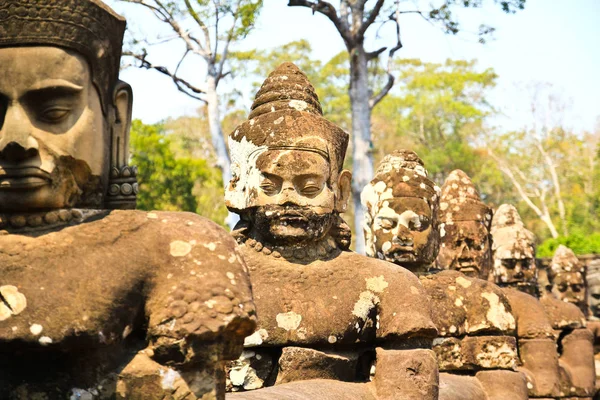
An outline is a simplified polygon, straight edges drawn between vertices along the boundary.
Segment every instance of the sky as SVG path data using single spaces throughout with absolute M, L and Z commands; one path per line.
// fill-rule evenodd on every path
M 466 32 L 458 37 L 446 35 L 416 15 L 405 15 L 401 27 L 404 47 L 397 53 L 397 58 L 418 58 L 430 62 L 441 62 L 447 59 L 477 59 L 479 69 L 492 68 L 499 76 L 496 87 L 490 95 L 490 101 L 502 114 L 492 122 L 503 129 L 516 129 L 531 125 L 529 108 L 530 98 L 527 88 L 537 82 L 550 84 L 567 106 L 562 122 L 568 127 L 577 131 L 592 130 L 597 126 L 600 113 L 600 0 L 527 0 L 525 9 L 513 15 L 506 15 L 491 1 L 483 9 L 460 11 L 460 21 Z M 342 40 L 330 21 L 320 14 L 312 15 L 309 9 L 298 7 L 287 7 L 287 0 L 265 0 L 265 5 L 254 31 L 238 47 L 245 50 L 273 48 L 295 40 L 306 39 L 311 43 L 315 57 L 324 61 L 344 49 Z M 168 78 L 155 71 L 127 68 L 121 72 L 121 78 L 132 85 L 134 92 L 134 118 L 142 119 L 146 123 L 154 123 L 169 117 L 195 114 L 200 103 L 179 92 Z M 145 9 L 112 0 L 107 0 L 108 4 L 125 16 L 132 31 L 150 38 L 168 34 Z M 182 47 L 175 42 L 170 42 L 151 48 L 152 61 L 171 67 L 178 59 Z M 484 45 L 477 43 L 476 37 L 467 33 L 476 31 L 482 21 L 496 28 L 493 40 Z M 188 76 L 193 76 L 197 83 L 202 82 L 203 70 L 200 60 L 192 60 L 182 70 Z M 380 39 L 374 38 L 374 28 L 368 42 L 370 50 L 389 43 L 392 32 L 385 29 L 379 32 Z M 223 87 L 223 91 L 240 84 L 234 80 Z M 415 9 L 409 1 L 404 9 Z

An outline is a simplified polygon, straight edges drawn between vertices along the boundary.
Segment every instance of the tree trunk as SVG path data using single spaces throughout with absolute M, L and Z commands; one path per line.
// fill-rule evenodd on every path
M 354 201 L 355 223 L 355 248 L 357 253 L 364 254 L 365 248 L 363 227 L 365 211 L 360 200 L 361 192 L 373 177 L 374 170 L 373 166 L 371 128 L 370 124 L 371 118 L 371 110 L 369 102 L 371 95 L 368 82 L 368 62 L 362 43 L 353 49 L 350 54 L 350 83 L 349 94 L 351 103 L 353 158 L 353 173 L 352 196 Z
M 219 107 L 219 102 L 214 68 L 209 68 L 206 85 L 206 95 L 208 122 L 210 132 L 213 146 L 217 157 L 217 166 L 221 170 L 224 187 L 231 181 L 230 159 L 221 125 L 221 121 Z M 236 214 L 229 212 L 225 222 L 232 230 L 239 218 Z

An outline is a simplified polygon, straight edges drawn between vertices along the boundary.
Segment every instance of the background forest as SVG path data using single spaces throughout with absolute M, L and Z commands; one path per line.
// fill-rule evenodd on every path
M 387 153 L 400 148 L 412 149 L 420 155 L 432 177 L 440 186 L 451 170 L 461 169 L 471 176 L 486 202 L 494 208 L 503 203 L 515 203 L 528 227 L 538 236 L 538 256 L 551 256 L 558 244 L 565 244 L 579 254 L 600 253 L 600 119 L 592 131 L 577 131 L 565 124 L 563 116 L 569 106 L 569 99 L 548 83 L 530 82 L 517 88 L 515 92 L 528 115 L 521 129 L 503 129 L 497 122 L 502 113 L 489 96 L 499 78 L 493 69 L 480 67 L 476 60 L 449 59 L 441 63 L 402 58 L 400 34 L 393 36 L 390 44 L 367 54 L 364 86 L 371 97 L 362 112 L 356 94 L 361 72 L 360 51 L 364 51 L 364 33 L 373 25 L 391 23 L 400 27 L 401 2 L 375 1 L 352 2 L 343 0 L 337 10 L 321 1 L 289 1 L 290 6 L 308 7 L 327 16 L 343 38 L 347 49 L 323 61 L 314 56 L 310 41 L 299 40 L 268 50 L 239 50 L 234 43 L 242 42 L 254 26 L 263 5 L 261 1 L 246 0 L 214 2 L 119 0 L 148 10 L 171 31 L 170 39 L 184 43 L 181 61 L 169 70 L 163 60 L 152 58 L 152 43 L 132 32 L 124 68 L 154 69 L 156 79 L 171 79 L 180 92 L 199 100 L 196 114 L 150 124 L 134 121 L 131 141 L 132 163 L 140 168 L 138 208 L 196 212 L 225 226 L 234 222 L 223 205 L 223 182 L 228 180 L 228 156 L 224 138 L 248 115 L 249 101 L 268 73 L 283 61 L 293 61 L 305 72 L 317 90 L 326 117 L 352 134 L 353 140 L 347 156 L 347 169 L 367 173 Z M 441 1 L 420 15 L 450 35 L 461 34 L 454 7 L 479 7 L 481 2 Z M 206 72 L 206 80 L 199 83 L 179 72 L 180 65 L 192 55 Z M 505 2 L 494 1 L 505 14 L 517 12 L 525 6 L 525 0 Z M 482 25 L 477 39 L 483 43 L 493 28 Z M 344 11 L 350 15 L 344 32 Z M 346 219 L 353 226 L 354 218 L 349 214 Z M 360 126 L 366 117 L 368 127 Z

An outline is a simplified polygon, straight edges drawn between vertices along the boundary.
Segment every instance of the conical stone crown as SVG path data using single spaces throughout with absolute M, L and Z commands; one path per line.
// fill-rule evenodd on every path
M 308 80 L 307 76 L 294 64 L 290 62 L 285 62 L 275 69 L 267 78 L 257 93 L 248 118 L 251 119 L 266 113 L 282 110 L 295 110 L 307 112 L 322 116 L 322 109 L 317 95 L 313 86 Z
M 480 221 L 485 223 L 489 227 L 492 217 L 492 212 L 490 208 L 481 201 L 480 195 L 470 178 L 466 173 L 458 169 L 451 172 L 445 181 L 441 189 L 440 205 L 441 217 L 442 222 L 449 223 L 456 221 Z

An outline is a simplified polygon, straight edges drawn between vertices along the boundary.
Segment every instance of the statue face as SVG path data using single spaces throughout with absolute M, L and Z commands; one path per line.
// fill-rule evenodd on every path
M 554 276 L 552 282 L 552 292 L 559 300 L 579 305 L 585 303 L 585 282 L 581 273 L 577 272 L 563 272 Z
M 98 94 L 92 83 L 89 65 L 83 57 L 75 53 L 55 47 L 40 46 L 34 47 L 0 48 L 0 63 L 2 70 L 0 77 L 0 209 L 18 211 L 71 207 L 83 201 L 84 196 L 101 197 L 103 190 L 101 182 L 106 182 L 109 161 L 108 132 L 104 119 Z
M 468 276 L 478 278 L 487 279 L 491 269 L 491 255 L 490 236 L 487 228 L 482 222 L 476 221 L 455 221 L 452 225 L 446 224 L 440 225 L 440 230 L 441 244 L 437 260 L 439 267 L 443 269 L 450 269 L 459 271 Z
M 407 264 L 431 262 L 433 257 L 431 253 L 436 241 L 432 224 L 432 211 L 428 203 L 421 198 L 413 197 L 403 197 L 384 200 L 378 204 L 378 212 L 373 218 L 371 226 L 375 249 L 377 256 L 391 262 Z
M 330 176 L 330 166 L 326 159 L 320 155 L 309 151 L 293 150 L 270 150 L 260 155 L 256 164 L 261 173 L 257 196 L 258 205 L 253 216 L 255 229 L 268 241 L 272 243 L 287 244 L 316 240 L 325 236 L 331 227 L 333 214 L 335 209 L 335 193 L 329 182 Z
M 502 247 L 496 250 L 494 261 L 494 271 L 496 282 L 521 289 L 527 292 L 534 290 L 537 284 L 537 269 L 534 258 L 528 254 L 524 254 L 520 252 L 508 250 Z

